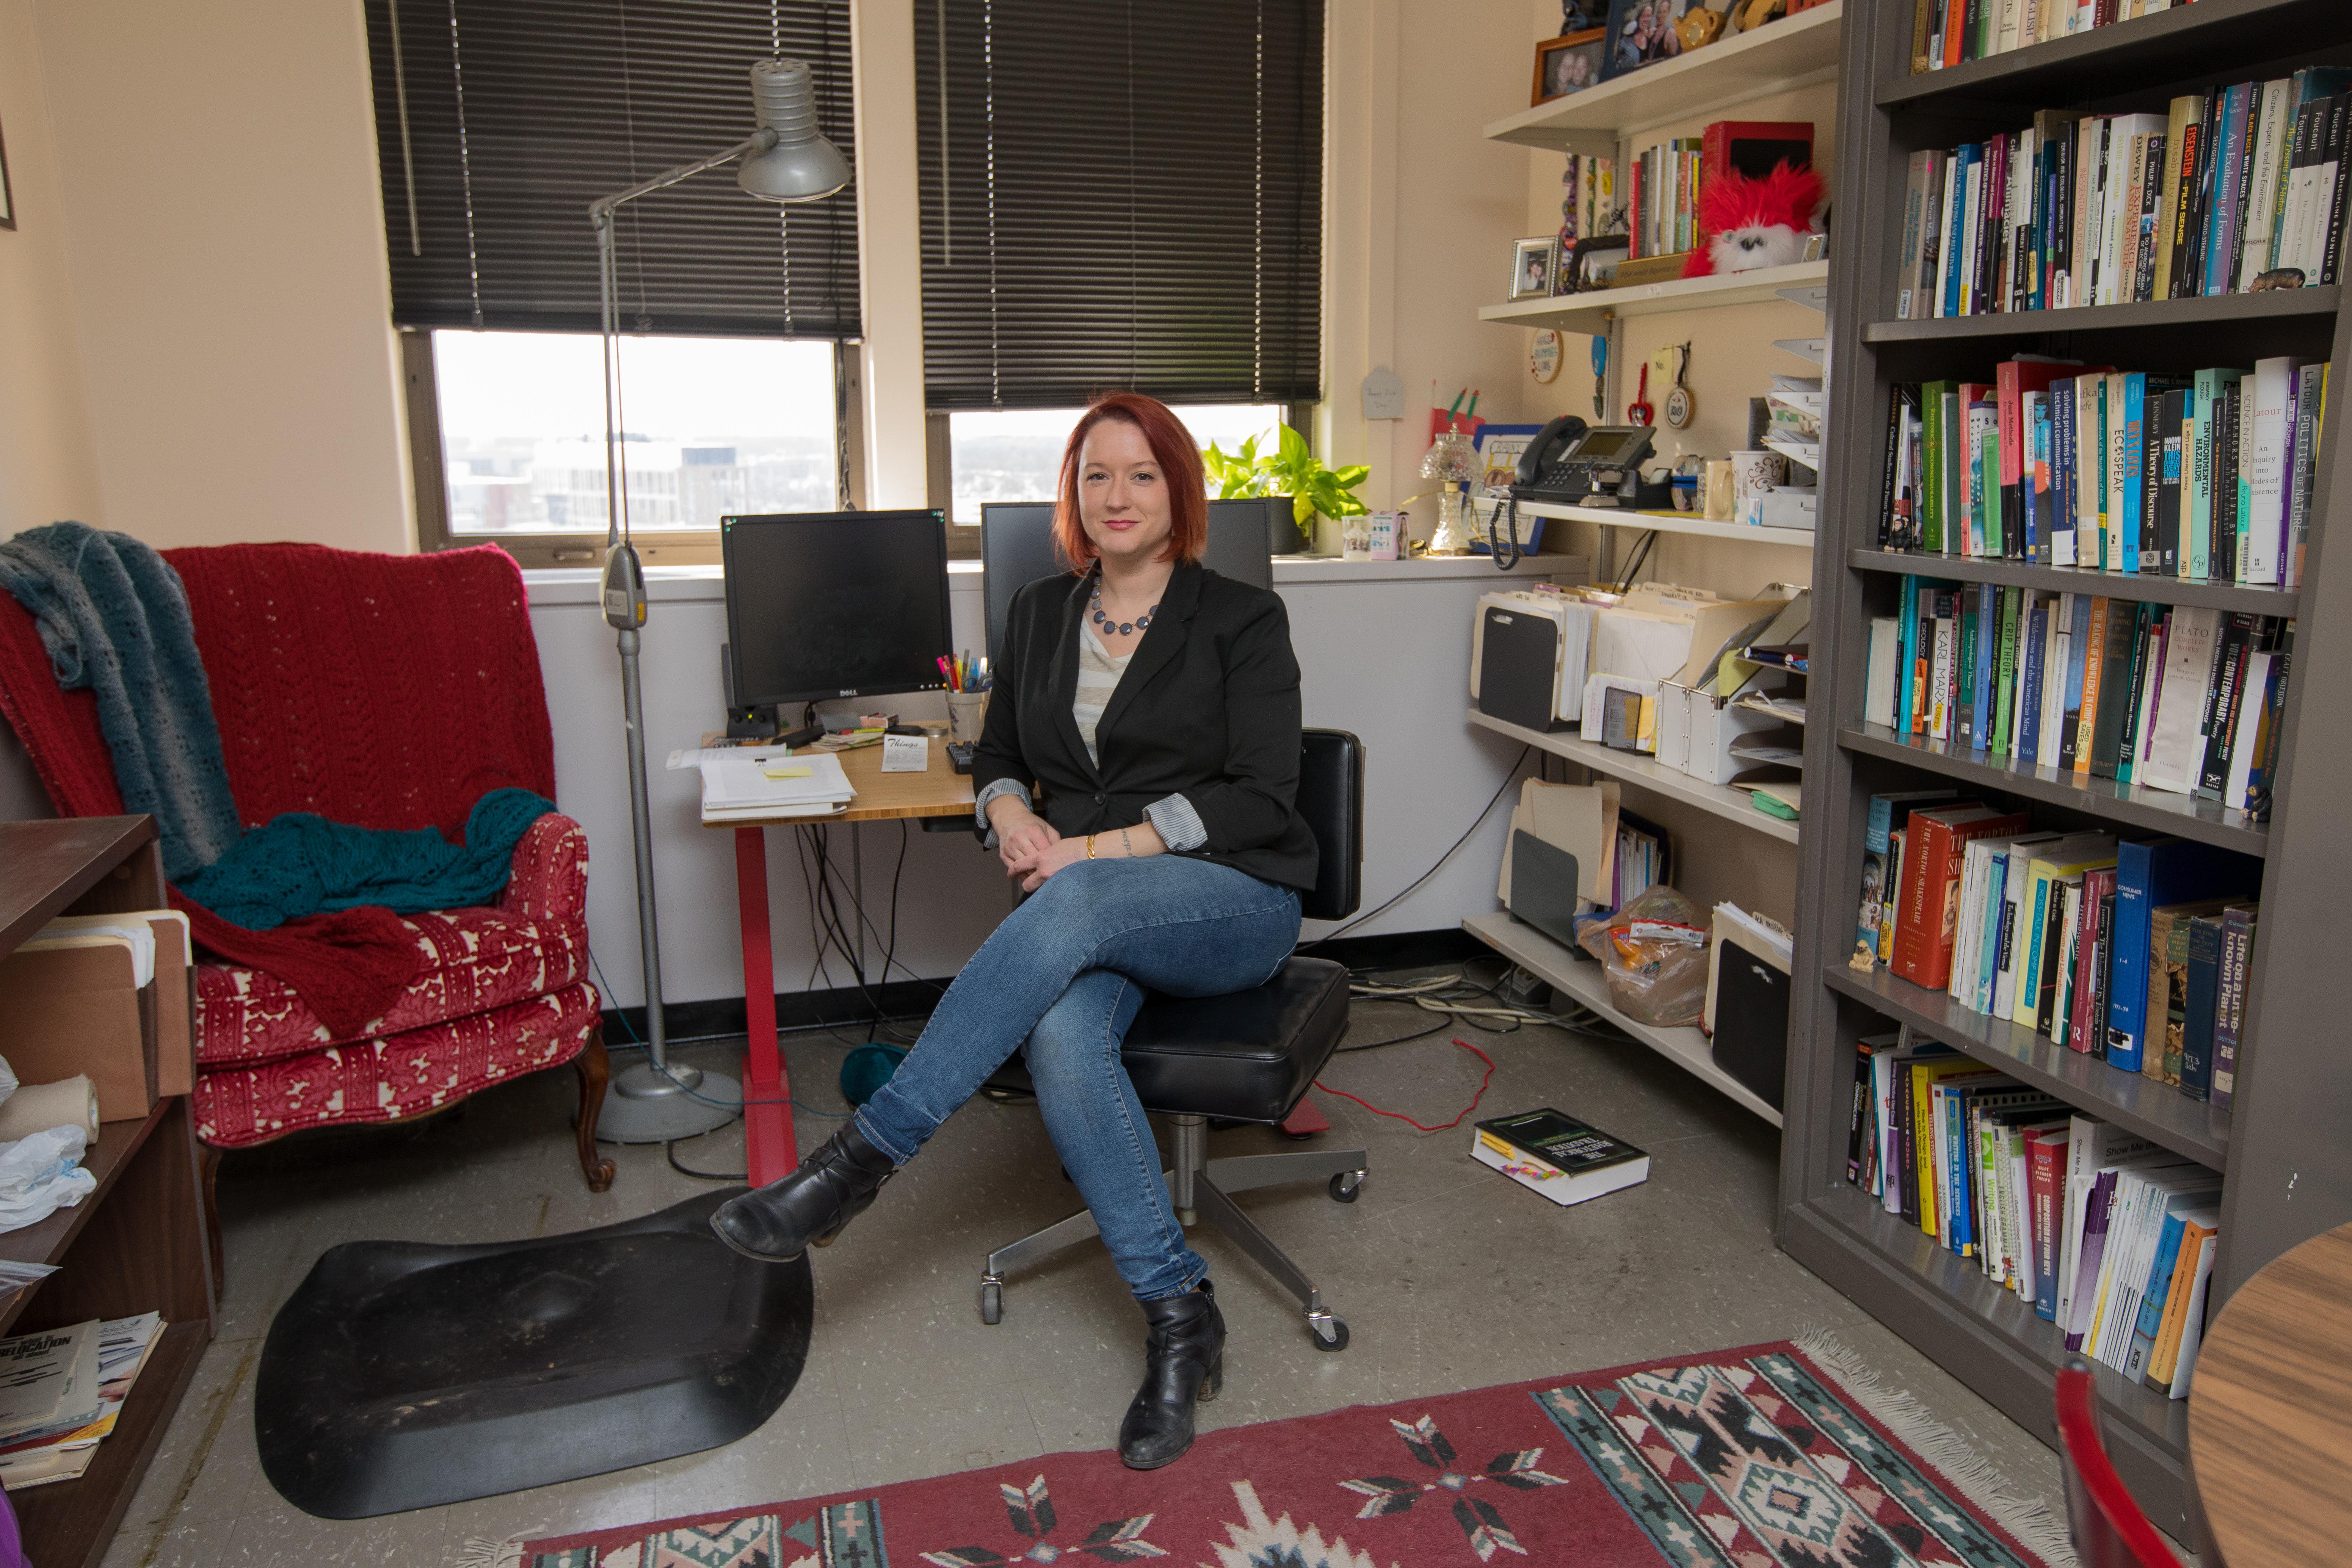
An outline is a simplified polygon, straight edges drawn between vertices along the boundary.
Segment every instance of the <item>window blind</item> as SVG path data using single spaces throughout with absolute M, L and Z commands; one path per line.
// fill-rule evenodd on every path
M 802 58 L 814 73 L 822 132 L 853 156 L 849 0 L 365 0 L 395 324 L 416 327 L 597 331 L 600 296 L 589 202 L 744 140 L 755 128 L 747 72 L 761 58 Z M 676 334 L 849 337 L 860 332 L 855 188 L 823 201 L 779 206 L 742 194 L 729 165 L 628 204 L 616 215 L 621 322 L 625 331 Z
M 1070 406 L 1105 387 L 1134 388 L 1171 402 L 1279 402 L 1318 398 L 1323 0 L 1187 0 L 1179 5 L 1121 0 L 915 0 L 927 402 L 932 410 Z

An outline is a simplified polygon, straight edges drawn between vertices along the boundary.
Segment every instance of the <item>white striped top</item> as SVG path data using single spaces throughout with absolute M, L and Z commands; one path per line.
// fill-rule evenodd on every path
M 1100 766 L 1096 737 L 1098 723 L 1133 654 L 1112 657 L 1089 626 L 1083 626 L 1072 714 L 1091 762 Z

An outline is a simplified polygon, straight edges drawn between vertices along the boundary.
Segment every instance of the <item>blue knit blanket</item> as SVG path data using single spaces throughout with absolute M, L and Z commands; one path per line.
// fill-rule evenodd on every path
M 175 884 L 215 861 L 238 841 L 241 834 L 204 668 L 195 648 L 186 595 L 175 571 L 152 549 L 129 536 L 68 521 L 28 530 L 0 544 L 0 584 L 33 616 L 61 688 L 92 689 L 125 808 L 157 817 L 164 874 Z
M 376 905 L 400 911 L 453 909 L 488 904 L 508 881 L 514 847 L 533 823 L 555 807 L 528 789 L 507 787 L 481 795 L 468 816 L 464 846 L 453 846 L 433 826 L 409 831 L 369 829 L 334 823 L 312 813 L 286 813 L 245 836 L 224 858 L 179 885 L 183 893 L 229 922 L 253 930 L 268 930 L 305 914 Z

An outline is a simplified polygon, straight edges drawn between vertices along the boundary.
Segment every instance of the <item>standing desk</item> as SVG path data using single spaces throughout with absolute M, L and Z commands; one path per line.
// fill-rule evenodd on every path
M 962 816 L 969 820 L 974 809 L 971 776 L 954 773 L 939 737 L 933 737 L 927 772 L 883 773 L 880 765 L 884 748 L 876 744 L 837 753 L 856 796 L 845 811 L 829 815 L 727 819 L 705 826 L 734 833 L 743 969 L 747 1037 L 742 1084 L 748 1179 L 754 1189 L 779 1179 L 799 1163 L 787 1079 L 779 1051 L 775 1018 L 775 984 L 770 922 L 765 828 Z M 716 735 L 704 737 L 705 747 L 726 743 Z

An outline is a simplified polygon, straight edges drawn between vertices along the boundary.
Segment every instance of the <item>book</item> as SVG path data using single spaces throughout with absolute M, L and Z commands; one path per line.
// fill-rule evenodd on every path
M 2224 913 L 2193 917 L 2188 921 L 2185 993 L 2186 1001 L 2179 1089 L 2190 1100 L 2210 1100 L 2213 1061 L 2213 1040 L 2217 1012 Z
M 1546 1108 L 1530 1112 L 1475 1122 L 1472 1157 L 1565 1207 L 1645 1182 L 1651 1170 L 1648 1153 L 1557 1110 Z
M 93 1320 L 68 1327 L 13 1336 L 0 1341 L 0 1445 L 58 1426 L 78 1427 L 97 1418 L 100 1405 L 98 1369 L 100 1321 Z
M 2191 921 L 2200 915 L 2220 915 L 2232 900 L 2224 899 L 2158 907 L 2150 915 L 2149 1042 L 2141 1062 L 2141 1074 L 2177 1088 L 2181 1086 L 2189 1012 L 2189 939 Z
M 2063 889 L 2056 905 L 2052 903 L 2051 887 L 2091 869 L 2115 864 L 2116 847 L 2115 838 L 2101 833 L 2081 833 L 2038 846 L 2029 865 L 2022 903 L 2024 942 L 2011 1021 L 2041 1033 L 2047 1030 L 2042 1009 L 2054 984 L 2058 951 L 2050 939 L 2053 931 L 2063 934 L 2053 922 L 2063 910 Z
M 2219 985 L 2214 1027 L 2210 1102 L 2219 1107 L 2228 1109 L 2233 1101 L 2237 1054 L 2244 1020 L 2252 949 L 2257 923 L 2257 909 L 2251 905 L 2233 905 L 2223 912 Z
M 1873 795 L 1865 824 L 1865 853 L 1854 950 L 1849 965 L 1865 973 L 1874 970 L 1878 957 L 1878 936 L 1885 916 L 1883 906 L 1895 897 L 1891 877 L 1892 835 L 1906 825 L 1913 811 L 1924 803 L 1952 801 L 1958 795 L 1957 789 L 1944 788 Z
M 1901 977 L 1937 991 L 1948 984 L 1958 920 L 1958 881 L 1966 844 L 1974 838 L 2024 832 L 2029 825 L 2024 814 L 2004 814 L 1993 807 L 1969 805 L 1915 811 L 1907 827 L 1909 836 L 1893 967 Z

